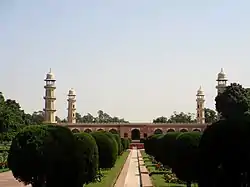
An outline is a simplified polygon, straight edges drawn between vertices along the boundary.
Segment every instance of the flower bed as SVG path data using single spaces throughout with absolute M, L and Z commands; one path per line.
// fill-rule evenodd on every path
M 4 169 L 8 167 L 7 164 L 8 152 L 6 151 L 2 151 L 4 152 L 0 152 L 0 169 Z
M 184 186 L 185 182 L 182 181 L 178 179 L 174 173 L 172 173 L 171 169 L 165 166 L 165 167 L 160 163 L 156 161 L 153 157 L 148 155 L 143 151 L 141 151 L 145 164 L 148 169 L 150 173 L 149 175 L 151 176 L 153 182 L 155 187 L 163 187 L 171 185 L 172 186 Z

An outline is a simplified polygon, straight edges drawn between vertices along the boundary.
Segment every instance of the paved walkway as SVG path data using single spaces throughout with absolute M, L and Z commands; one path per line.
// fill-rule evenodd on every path
M 21 183 L 14 179 L 14 178 L 11 171 L 6 172 L 0 173 L 0 187 L 23 187 L 26 186 L 22 184 L 24 183 Z M 29 185 L 25 187 L 30 187 L 30 185 Z
M 132 149 L 122 170 L 118 178 L 114 187 L 140 187 L 140 177 L 138 164 L 138 160 L 137 149 Z

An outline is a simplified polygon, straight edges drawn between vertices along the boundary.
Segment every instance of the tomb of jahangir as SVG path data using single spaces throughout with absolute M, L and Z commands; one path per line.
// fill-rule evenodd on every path
M 133 139 L 137 139 L 146 137 L 155 133 L 164 133 L 176 131 L 182 132 L 193 131 L 203 131 L 209 124 L 205 123 L 205 114 L 204 110 L 205 106 L 205 95 L 201 88 L 199 88 L 196 94 L 196 123 L 76 123 L 76 93 L 74 89 L 70 89 L 68 93 L 68 110 L 67 123 L 57 123 L 56 118 L 56 109 L 55 104 L 56 98 L 55 94 L 56 86 L 56 80 L 54 75 L 50 70 L 47 74 L 45 80 L 45 94 L 44 98 L 45 102 L 44 113 L 44 123 L 49 124 L 55 124 L 69 127 L 73 132 L 79 132 L 83 131 L 87 132 L 98 131 L 102 130 L 109 131 L 115 133 L 119 133 L 121 137 L 128 137 Z M 224 91 L 227 85 L 227 79 L 225 74 L 222 68 L 218 75 L 217 80 L 217 84 L 216 88 L 218 94 Z

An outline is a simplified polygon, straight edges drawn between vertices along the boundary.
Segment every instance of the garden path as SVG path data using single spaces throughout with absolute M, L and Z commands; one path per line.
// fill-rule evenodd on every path
M 136 149 L 132 149 L 122 170 L 118 178 L 114 187 L 140 187 L 140 176 L 138 164 L 138 150 Z
M 16 180 L 15 179 L 13 176 L 11 171 L 6 172 L 0 173 L 0 187 L 24 187 L 26 186 L 24 184 L 19 182 Z M 28 185 L 25 187 L 30 187 L 32 185 Z

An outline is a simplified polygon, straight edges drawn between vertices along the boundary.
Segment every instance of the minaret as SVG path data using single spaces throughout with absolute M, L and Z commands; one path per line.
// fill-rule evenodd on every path
M 228 81 L 224 72 L 223 73 L 223 68 L 221 68 L 221 72 L 217 74 L 219 75 L 218 76 L 217 80 L 216 80 L 218 84 L 217 84 L 216 88 L 217 90 L 217 94 L 223 93 L 227 86 L 227 81 Z
M 56 81 L 54 75 L 51 71 L 51 68 L 50 71 L 46 76 L 45 80 L 45 87 L 44 85 L 45 91 L 45 97 L 44 95 L 45 104 L 44 113 L 45 111 L 44 119 L 44 123 L 51 124 L 56 123 L 55 114 L 56 111 L 55 106 L 55 99 L 56 101 L 55 92 L 56 87 L 55 84 Z
M 196 103 L 197 101 L 197 123 L 204 124 L 205 122 L 205 114 L 204 107 L 205 109 L 204 105 L 205 101 L 204 97 L 204 93 L 201 88 L 201 86 L 197 92 L 196 97 L 197 95 Z
M 68 123 L 76 123 L 76 105 L 75 107 L 76 99 L 76 94 L 74 90 L 72 89 L 70 89 L 68 95 L 68 101 L 67 99 L 68 103 Z

